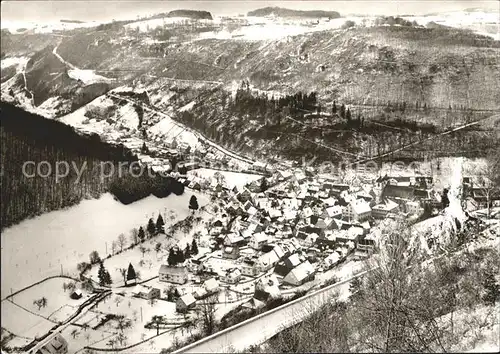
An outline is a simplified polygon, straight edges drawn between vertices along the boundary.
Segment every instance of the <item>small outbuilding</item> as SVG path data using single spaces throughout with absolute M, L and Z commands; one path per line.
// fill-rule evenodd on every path
M 71 293 L 70 298 L 74 300 L 77 300 L 82 298 L 82 294 L 81 290 L 77 289 L 75 290 Z
M 191 293 L 184 295 L 177 300 L 176 303 L 176 311 L 179 312 L 185 312 L 192 308 L 194 308 L 196 304 L 196 300 L 192 293 Z

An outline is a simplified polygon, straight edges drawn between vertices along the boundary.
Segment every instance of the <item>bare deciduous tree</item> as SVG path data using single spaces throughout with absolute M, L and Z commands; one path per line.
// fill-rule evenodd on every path
M 210 335 L 214 333 L 216 329 L 216 322 L 215 315 L 217 298 L 214 294 L 202 300 L 197 303 L 196 312 L 199 319 L 202 323 L 205 335 Z
M 479 188 L 482 193 L 482 197 L 484 197 L 486 202 L 487 208 L 487 217 L 490 218 L 491 214 L 491 206 L 493 197 L 500 197 L 500 152 L 496 151 L 497 152 L 491 152 L 487 157 L 485 166 L 479 170 L 478 183 L 477 188 Z
M 125 247 L 126 243 L 126 238 L 124 234 L 123 233 L 119 235 L 118 238 L 117 243 L 118 241 L 118 245 L 120 248 L 120 252 L 123 252 L 123 248 Z
M 130 235 L 131 242 L 134 246 L 135 245 L 139 243 L 139 238 L 138 236 L 139 232 L 137 228 L 133 228 L 131 231 L 131 237 Z

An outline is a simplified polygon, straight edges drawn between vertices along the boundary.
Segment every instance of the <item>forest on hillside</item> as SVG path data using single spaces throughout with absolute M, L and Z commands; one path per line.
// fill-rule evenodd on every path
M 80 135 L 71 127 L 53 120 L 49 120 L 6 103 L 1 102 L 1 160 L 2 164 L 1 185 L 1 225 L 2 229 L 33 216 L 74 205 L 87 198 L 96 198 L 109 190 L 121 202 L 127 204 L 153 194 L 159 197 L 166 197 L 172 192 L 179 195 L 183 193 L 184 187 L 174 179 L 157 175 L 148 170 L 148 166 L 140 166 L 135 155 L 122 145 L 113 145 L 101 141 L 98 135 Z M 138 178 L 139 173 L 138 169 L 145 169 Z M 59 174 L 55 174 L 58 167 Z
M 480 112 L 462 107 L 435 108 L 424 102 L 390 101 L 368 110 L 364 106 L 352 105 L 322 97 L 315 91 L 276 96 L 253 92 L 244 80 L 233 96 L 221 90 L 198 92 L 196 103 L 190 111 L 180 112 L 176 117 L 183 123 L 198 130 L 227 147 L 252 154 L 271 153 L 278 158 L 300 159 L 304 156 L 317 157 L 317 162 L 328 161 L 340 161 L 346 157 L 352 157 L 376 159 L 380 156 L 387 160 L 430 158 L 444 156 L 482 157 L 490 150 L 500 148 L 500 144 L 495 130 L 479 125 L 448 134 L 440 135 L 457 126 L 493 117 L 491 112 Z M 190 102 L 180 95 L 174 97 L 180 107 Z
M 312 18 L 339 18 L 340 14 L 335 11 L 313 10 L 296 10 L 284 8 L 276 7 L 264 7 L 266 8 L 261 8 L 248 12 L 247 16 L 252 16 L 261 17 L 273 15 L 279 17 L 289 17 Z

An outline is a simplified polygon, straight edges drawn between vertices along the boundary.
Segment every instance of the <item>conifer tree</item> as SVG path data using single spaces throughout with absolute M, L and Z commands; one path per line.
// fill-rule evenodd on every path
M 112 284 L 112 280 L 109 272 L 107 271 L 109 270 L 105 270 L 105 285 L 110 285 Z
M 268 188 L 268 186 L 266 178 L 264 178 L 266 177 L 262 178 L 260 187 L 261 191 L 262 192 L 266 191 Z
M 102 261 L 101 260 L 99 268 L 98 273 L 99 284 L 102 286 L 113 284 L 112 283 L 111 277 L 109 273 L 105 268 Z
M 140 240 L 140 242 L 143 242 L 145 239 L 145 233 L 143 228 L 142 225 L 139 229 L 138 234 L 138 236 Z
M 156 226 L 152 218 L 150 218 L 148 222 L 147 228 L 148 234 L 149 232 L 149 237 L 151 237 L 155 234 L 156 230 Z
M 180 249 L 178 249 L 176 253 L 176 257 L 177 263 L 183 263 L 185 261 L 185 257 L 184 252 Z
M 193 212 L 199 208 L 198 202 L 196 196 L 192 195 L 189 202 L 189 210 L 190 208 Z
M 165 224 L 161 214 L 159 214 L 159 215 L 156 222 L 156 229 L 157 233 L 164 232 L 164 226 Z
M 106 269 L 105 269 L 102 261 L 101 260 L 99 267 L 98 274 L 99 284 L 102 286 L 106 285 L 105 284 L 106 276 Z
M 198 246 L 196 242 L 197 241 L 193 239 L 191 247 L 191 254 L 194 255 L 198 254 L 199 250 L 198 251 Z
M 351 120 L 351 113 L 349 108 L 348 108 L 345 114 L 345 116 L 348 122 L 352 121 Z
M 170 248 L 169 253 L 167 260 L 168 264 L 171 266 L 173 266 L 177 264 L 175 254 L 173 248 Z
M 127 282 L 132 280 L 136 280 L 136 273 L 134 268 L 130 262 L 128 267 L 127 274 Z

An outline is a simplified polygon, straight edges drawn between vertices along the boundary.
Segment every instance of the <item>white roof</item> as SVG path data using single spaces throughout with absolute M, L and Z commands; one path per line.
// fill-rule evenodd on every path
M 196 302 L 196 300 L 193 295 L 192 293 L 188 293 L 180 297 L 180 298 L 184 303 L 184 304 L 188 305 L 192 304 Z
M 340 258 L 339 254 L 335 252 L 334 252 L 328 256 L 324 259 L 325 263 L 329 265 L 336 263 Z
M 293 210 L 287 210 L 284 212 L 284 216 L 285 220 L 293 220 L 297 215 L 297 211 Z
M 318 239 L 319 235 L 315 233 L 312 233 L 307 236 L 306 240 L 310 242 L 314 242 Z
M 353 210 L 356 214 L 363 214 L 369 212 L 371 212 L 371 208 L 369 204 L 367 202 L 359 200 L 356 201 L 351 203 L 351 206 Z
M 337 215 L 342 214 L 342 207 L 339 205 L 335 205 L 337 206 L 332 206 L 326 209 L 326 211 L 329 217 L 332 217 Z
M 284 281 L 288 281 L 293 280 L 294 277 L 297 281 L 300 281 L 307 277 L 315 272 L 314 267 L 308 262 L 310 261 L 305 261 L 293 269 L 285 276 Z
M 308 217 L 312 216 L 313 214 L 313 212 L 311 208 L 309 207 L 307 207 L 303 209 L 303 216 L 307 218 Z
M 373 209 L 381 210 L 385 210 L 389 211 L 394 209 L 398 207 L 398 204 L 390 200 L 389 200 L 385 203 L 379 204 L 375 206 L 374 207 Z
M 282 177 L 287 178 L 292 176 L 292 173 L 290 171 L 286 170 L 279 170 L 278 173 L 281 174 Z
M 274 250 L 269 252 L 268 252 L 261 255 L 258 260 L 260 264 L 267 265 L 265 266 L 274 264 L 279 260 L 277 255 L 275 251 Z
M 253 238 L 258 242 L 262 242 L 267 240 L 268 238 L 266 234 L 262 232 L 258 232 L 260 233 L 255 233 L 253 234 Z
M 278 209 L 270 209 L 268 212 L 270 217 L 272 218 L 276 218 L 282 216 L 282 212 Z
M 210 278 L 204 282 L 204 286 L 208 291 L 212 291 L 217 289 L 219 286 L 219 282 L 214 278 Z

